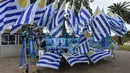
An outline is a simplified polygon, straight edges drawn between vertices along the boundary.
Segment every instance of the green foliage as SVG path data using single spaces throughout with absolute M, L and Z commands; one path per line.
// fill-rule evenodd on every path
M 80 9 L 82 2 L 83 4 L 90 12 L 92 15 L 92 9 L 90 7 L 89 3 L 95 1 L 93 0 L 74 0 L 75 2 L 74 3 L 76 11 L 77 14 Z M 69 0 L 67 1 L 72 3 L 71 4 L 73 3 L 73 0 Z
M 108 7 L 110 11 L 119 15 L 126 21 L 129 22 L 130 18 L 129 20 L 130 8 L 130 2 L 124 1 L 125 2 L 113 3 L 113 5 L 108 6 Z
M 110 11 L 119 15 L 126 21 L 129 22 L 130 20 L 129 16 L 130 18 L 129 13 L 130 15 L 130 2 L 124 1 L 125 2 L 113 3 L 113 5 L 108 6 L 108 7 Z M 119 45 L 123 45 L 121 37 L 118 37 L 118 43 Z M 123 42 L 124 42 L 124 41 L 123 40 Z
M 118 49 L 121 50 L 126 51 L 130 51 L 130 45 L 118 45 Z

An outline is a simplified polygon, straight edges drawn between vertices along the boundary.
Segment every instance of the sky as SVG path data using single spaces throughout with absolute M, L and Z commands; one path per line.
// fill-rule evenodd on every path
M 106 8 L 114 3 L 127 1 L 130 1 L 130 0 L 94 0 L 94 2 L 90 4 L 90 6 L 92 9 L 94 13 L 97 7 L 98 5 L 102 11 L 102 9 L 103 7 L 106 13 L 108 8 Z

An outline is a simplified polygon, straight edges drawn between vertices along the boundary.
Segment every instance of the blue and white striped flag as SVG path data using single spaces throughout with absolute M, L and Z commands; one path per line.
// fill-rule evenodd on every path
M 91 14 L 86 7 L 85 8 L 82 2 L 81 7 L 81 8 L 79 12 L 79 16 L 80 24 L 82 27 L 86 25 L 87 23 L 89 25 L 90 24 Z
M 37 26 L 47 27 L 49 30 L 49 27 L 51 27 L 50 23 L 52 23 L 52 20 L 56 10 L 58 9 L 58 2 L 59 1 L 55 0 L 56 1 L 52 3 L 47 6 L 46 7 L 46 11 L 45 12 L 40 19 L 37 24 Z
M 90 49 L 89 48 L 88 41 L 86 37 L 85 37 L 83 33 L 81 36 L 80 34 L 80 40 L 81 38 L 79 48 L 79 54 L 87 54 L 85 53 L 89 52 Z
M 1 19 L 0 17 L 0 21 L 2 25 L 0 27 L 0 33 L 2 34 L 5 29 L 7 29 L 7 27 L 8 27 L 15 23 L 16 21 L 19 17 L 27 8 L 30 4 L 30 0 L 24 0 L 26 1 L 18 0 L 8 0 L 4 2 L 3 2 L 0 9 L 1 14 L 0 15 Z
M 84 54 L 80 54 L 82 55 L 72 56 L 74 55 L 69 56 L 63 55 L 63 57 L 67 60 L 71 67 L 75 64 L 82 63 L 88 63 L 89 65 L 89 60 L 87 56 Z
M 122 32 L 123 31 L 127 33 L 128 30 L 127 29 L 125 25 L 125 21 L 122 19 L 123 18 L 118 15 L 117 18 L 118 18 L 120 23 L 121 23 L 122 28 Z
M 56 18 L 56 26 L 60 25 L 64 23 L 64 18 L 65 12 L 66 0 L 64 0 L 59 10 L 58 11 Z
M 97 49 L 96 50 L 92 50 L 93 53 L 89 54 L 88 55 L 92 62 L 95 63 L 102 59 L 106 57 L 108 57 L 112 56 L 112 54 L 110 50 Z
M 107 19 L 104 14 L 101 13 L 94 17 L 93 21 L 92 19 L 92 24 L 90 25 L 91 27 L 92 33 L 94 37 L 95 41 L 98 41 L 108 36 L 110 36 L 110 29 L 109 24 L 107 20 Z
M 28 8 L 19 18 L 16 22 L 12 27 L 11 31 L 10 32 L 11 34 L 16 33 L 20 28 L 21 30 L 22 25 L 25 24 L 33 24 L 35 15 L 38 5 L 40 1 L 41 0 L 38 0 L 29 7 Z
M 56 19 L 55 25 L 56 27 L 55 28 L 51 30 L 51 34 L 55 37 L 57 38 L 61 36 L 62 34 L 62 32 L 64 21 L 65 8 L 66 0 L 64 0 L 64 1 L 61 6 L 57 14 Z
M 58 26 L 51 31 L 52 36 L 56 37 L 57 38 L 61 36 L 62 36 L 63 24 L 62 24 Z
M 73 29 L 71 31 L 75 32 L 76 29 L 75 28 L 76 25 L 75 24 L 76 20 L 75 22 L 75 18 L 74 5 L 74 0 L 73 1 L 73 3 L 71 7 L 70 5 L 67 9 L 67 13 L 66 11 L 67 16 L 66 19 L 67 23 L 70 28 L 71 29 Z
M 44 54 L 42 58 L 39 59 L 37 65 L 36 66 L 46 67 L 50 68 L 57 69 L 59 68 L 62 56 L 58 54 L 50 53 L 48 52 Z
M 121 17 L 117 16 L 117 18 L 108 16 L 106 16 L 108 20 L 110 28 L 111 28 L 112 32 L 113 32 L 117 35 L 123 37 L 123 35 L 127 33 L 127 29 L 123 20 Z
M 80 27 L 80 21 L 78 16 L 75 16 L 75 35 L 80 36 L 82 31 Z
M 40 2 L 38 6 L 35 14 L 34 23 L 37 24 L 40 19 L 45 12 L 47 7 L 46 8 L 47 2 L 47 0 L 40 0 Z
M 27 49 L 26 46 L 26 38 L 24 38 L 21 51 L 20 57 L 20 61 L 19 66 L 21 68 L 25 66 L 28 67 L 28 63 L 26 50 Z

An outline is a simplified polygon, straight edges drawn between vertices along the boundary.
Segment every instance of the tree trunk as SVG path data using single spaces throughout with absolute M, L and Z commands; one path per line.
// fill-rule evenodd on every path
M 31 3 L 33 3 L 37 0 L 30 0 Z
M 120 36 L 118 36 L 118 45 L 123 45 L 122 42 L 122 40 Z

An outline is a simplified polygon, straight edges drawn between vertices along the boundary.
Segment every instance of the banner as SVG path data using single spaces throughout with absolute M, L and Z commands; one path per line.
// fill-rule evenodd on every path
M 23 42 L 21 53 L 20 58 L 19 68 L 23 68 L 24 66 L 28 66 L 28 64 L 26 52 L 26 39 L 24 39 Z

